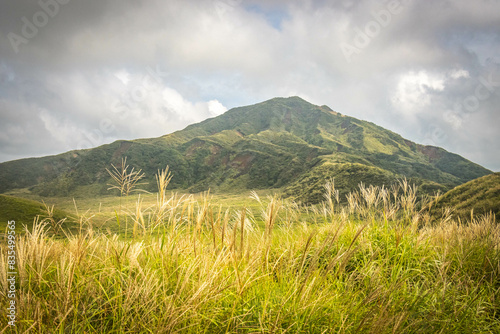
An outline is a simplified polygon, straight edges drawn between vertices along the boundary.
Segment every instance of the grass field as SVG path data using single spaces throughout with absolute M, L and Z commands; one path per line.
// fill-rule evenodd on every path
M 350 195 L 347 207 L 338 205 L 334 183 L 326 184 L 324 204 L 312 207 L 303 207 L 268 193 L 215 196 L 207 194 L 193 196 L 165 191 L 168 182 L 159 177 L 159 193 L 79 200 L 55 199 L 58 208 L 75 214 L 74 223 L 78 228 L 68 231 L 65 239 L 56 239 L 49 233 L 54 221 L 38 219 L 31 229 L 16 239 L 16 263 L 17 325 L 14 330 L 2 320 L 3 332 L 32 333 L 500 333 L 500 228 L 492 215 L 478 216 L 471 221 L 458 223 L 445 214 L 437 221 L 419 209 L 425 205 L 416 201 L 416 189 L 404 182 L 390 189 L 362 186 Z M 3 318 L 9 301 L 7 296 L 8 242 L 6 238 L 0 249 L 0 306 Z

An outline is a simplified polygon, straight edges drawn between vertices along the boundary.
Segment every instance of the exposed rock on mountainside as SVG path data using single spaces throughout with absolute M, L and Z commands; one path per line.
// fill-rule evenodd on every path
M 88 150 L 74 151 L 55 156 L 18 160 L 0 164 L 0 193 L 17 188 L 28 188 L 41 195 L 51 196 L 57 195 L 106 193 L 109 176 L 105 170 L 112 163 L 119 166 L 122 157 L 127 156 L 130 165 L 143 170 L 151 182 L 150 190 L 155 189 L 154 173 L 168 164 L 174 175 L 172 186 L 196 192 L 206 190 L 226 190 L 264 188 L 283 188 L 287 194 L 305 202 L 315 202 L 321 199 L 322 186 L 326 178 L 335 176 L 340 192 L 347 192 L 361 181 L 367 184 L 380 185 L 404 176 L 421 186 L 423 190 L 430 192 L 440 189 L 444 191 L 492 172 L 457 155 L 437 147 L 423 146 L 404 139 L 399 135 L 369 122 L 342 115 L 326 106 L 315 106 L 298 97 L 272 99 L 252 106 L 234 108 L 221 115 L 187 127 L 183 130 L 157 138 L 128 141 L 119 141 Z

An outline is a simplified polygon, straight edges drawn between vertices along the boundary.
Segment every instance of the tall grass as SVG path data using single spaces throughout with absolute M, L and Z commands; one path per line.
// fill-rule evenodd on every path
M 112 170 L 106 168 L 106 170 L 111 177 L 113 183 L 109 184 L 108 190 L 118 190 L 120 194 L 119 210 L 116 215 L 119 233 L 121 228 L 120 217 L 122 214 L 122 199 L 124 195 L 127 198 L 132 191 L 137 190 L 137 186 L 142 184 L 138 182 L 146 175 L 140 170 L 136 172 L 134 167 L 129 170 L 130 165 L 127 165 L 127 157 L 122 158 L 121 165 L 118 167 L 112 164 Z M 128 216 L 126 219 L 125 236 L 129 235 L 128 234 Z M 159 173 L 157 177 L 165 177 Z M 134 223 L 134 233 L 137 226 Z M 165 172 L 166 173 L 168 169 L 166 169 Z
M 213 201 L 209 193 L 198 196 L 167 196 L 165 190 L 170 177 L 167 169 L 157 175 L 159 190 L 157 204 L 144 208 L 140 196 L 129 215 L 134 223 L 133 238 L 125 239 L 96 229 L 88 222 L 78 233 L 70 234 L 62 241 L 49 235 L 50 220 L 35 220 L 33 228 L 17 239 L 18 289 L 18 323 L 14 331 L 3 324 L 2 332 L 71 333 L 495 333 L 500 333 L 500 229 L 493 216 L 474 217 L 468 222 L 449 220 L 435 222 L 430 220 L 416 200 L 416 189 L 403 181 L 392 189 L 361 186 L 348 196 L 348 207 L 339 207 L 332 181 L 326 188 L 326 202 L 319 206 L 305 208 L 275 196 L 261 199 L 254 192 L 250 200 L 258 202 L 261 208 L 255 212 L 246 208 L 224 209 Z M 0 308 L 7 309 L 7 248 L 3 243 L 0 250 Z

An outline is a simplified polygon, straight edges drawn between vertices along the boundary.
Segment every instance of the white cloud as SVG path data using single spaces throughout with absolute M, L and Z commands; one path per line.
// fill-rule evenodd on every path
M 454 79 L 465 78 L 470 78 L 470 74 L 467 70 L 461 69 L 457 70 L 454 70 L 450 72 L 449 76 Z
M 125 85 L 127 85 L 130 80 L 130 73 L 129 73 L 124 69 L 122 69 L 114 73 L 115 77 L 116 77 Z
M 403 75 L 402 75 L 397 85 L 395 93 L 391 100 L 393 104 L 397 109 L 407 113 L 412 113 L 419 112 L 430 105 L 433 92 L 440 92 L 445 89 L 443 76 L 429 73 L 425 71 L 416 72 L 412 71 Z
M 208 102 L 208 109 L 212 115 L 217 116 L 222 114 L 226 112 L 227 110 L 227 108 L 222 105 L 219 101 L 215 100 L 212 100 Z

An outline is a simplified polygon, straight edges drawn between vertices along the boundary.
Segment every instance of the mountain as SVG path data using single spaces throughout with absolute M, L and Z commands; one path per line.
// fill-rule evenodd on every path
M 36 201 L 11 196 L 1 195 L 0 193 L 0 237 L 6 230 L 7 222 L 14 219 L 17 232 L 22 232 L 24 229 L 24 225 L 28 226 L 33 223 L 33 221 L 36 216 L 40 216 L 40 220 L 48 217 L 47 209 L 44 204 Z M 52 213 L 52 217 L 56 222 L 68 217 L 72 216 L 68 213 L 55 208 Z M 73 224 L 65 223 L 61 226 L 67 228 Z
M 457 155 L 436 147 L 419 145 L 403 138 L 399 135 L 369 122 L 356 119 L 336 112 L 326 106 L 315 106 L 298 97 L 272 99 L 252 106 L 234 108 L 221 115 L 187 127 L 182 130 L 161 137 L 128 141 L 123 140 L 88 150 L 73 151 L 55 156 L 17 160 L 0 164 L 0 193 L 17 188 L 28 188 L 33 192 L 43 196 L 90 195 L 98 193 L 106 193 L 110 179 L 106 169 L 112 164 L 119 165 L 123 156 L 127 156 L 130 165 L 145 172 L 150 182 L 147 191 L 155 188 L 154 173 L 168 165 L 173 173 L 172 186 L 195 192 L 211 189 L 217 191 L 233 191 L 239 189 L 272 188 L 282 188 L 286 194 L 304 202 L 316 202 L 321 200 L 322 186 L 328 177 L 335 177 L 338 190 L 344 193 L 357 186 L 359 182 L 378 185 L 392 183 L 397 178 L 404 176 L 417 183 L 426 192 L 440 190 L 445 191 L 471 180 L 492 172 Z
M 470 218 L 471 210 L 476 214 L 485 214 L 491 212 L 496 216 L 497 221 L 500 221 L 500 173 L 494 173 L 476 179 L 456 187 L 449 191 L 439 198 L 437 202 L 432 205 L 431 212 L 436 216 L 441 216 L 444 208 L 453 208 L 453 215 L 457 216 L 463 219 Z

